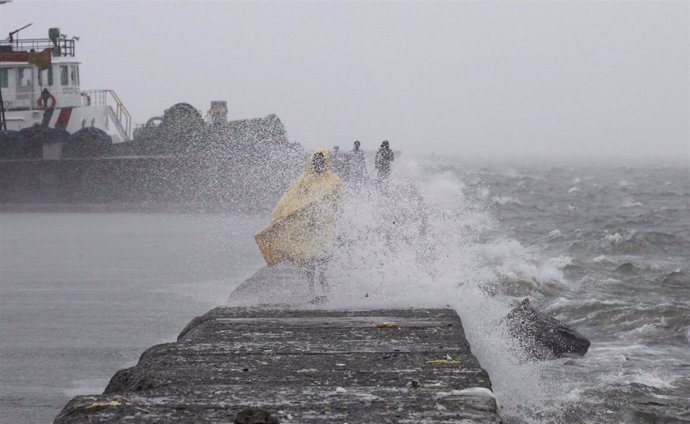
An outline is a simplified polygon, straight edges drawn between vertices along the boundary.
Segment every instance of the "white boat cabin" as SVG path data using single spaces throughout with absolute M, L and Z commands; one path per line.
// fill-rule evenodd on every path
M 79 64 L 75 52 L 76 38 L 69 38 L 59 33 L 59 29 L 51 28 L 47 39 L 8 39 L 0 42 L 0 92 L 7 130 L 18 130 L 36 125 L 63 128 L 72 133 L 88 126 L 98 128 L 109 134 L 115 143 L 131 139 L 131 119 L 126 109 L 113 90 L 81 90 Z

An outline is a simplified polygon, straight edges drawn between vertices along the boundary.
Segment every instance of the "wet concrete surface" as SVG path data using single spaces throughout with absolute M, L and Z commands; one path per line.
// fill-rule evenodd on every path
M 443 423 L 500 423 L 488 376 L 471 352 L 458 315 L 449 309 L 326 310 L 271 307 L 219 307 L 191 321 L 175 342 L 154 346 L 142 354 L 138 365 L 115 373 L 103 394 L 77 397 L 69 401 L 54 423 L 234 423 L 239 412 L 251 407 L 266 410 L 275 421 L 283 423 L 388 423 L 436 422 Z M 391 328 L 379 328 L 386 321 Z

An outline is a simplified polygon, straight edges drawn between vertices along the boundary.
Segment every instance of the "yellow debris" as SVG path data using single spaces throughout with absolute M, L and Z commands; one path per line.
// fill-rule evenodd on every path
M 380 322 L 382 323 L 377 323 L 376 326 L 378 328 L 392 328 L 396 329 L 400 327 L 399 326 L 397 323 L 393 322 Z
M 111 400 L 113 401 L 95 401 L 91 403 L 84 408 L 84 410 L 88 410 L 100 407 L 116 407 L 121 405 L 121 402 L 120 402 L 116 400 Z
M 439 365 L 455 365 L 460 364 L 460 360 L 456 357 L 452 357 L 452 356 L 447 354 L 444 358 L 438 359 L 428 360 L 427 362 L 428 364 Z
M 460 364 L 460 361 L 456 359 L 450 359 L 452 360 L 444 359 L 434 359 L 436 360 L 431 360 L 427 361 L 428 364 L 439 365 L 455 365 Z

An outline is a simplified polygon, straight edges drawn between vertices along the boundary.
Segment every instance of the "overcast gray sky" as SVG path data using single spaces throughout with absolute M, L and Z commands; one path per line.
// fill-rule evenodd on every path
M 356 138 L 367 148 L 376 148 L 382 139 L 389 139 L 394 148 L 412 152 L 433 152 L 469 157 L 639 157 L 690 158 L 690 11 L 687 1 L 583 2 L 558 1 L 450 2 L 279 2 L 82 2 L 18 0 L 0 7 L 0 36 L 33 21 L 33 26 L 20 33 L 24 37 L 46 37 L 48 27 L 57 26 L 66 34 L 80 36 L 77 51 L 82 62 L 81 76 L 82 88 L 112 88 L 119 94 L 139 124 L 177 102 L 188 102 L 205 113 L 211 100 L 227 100 L 232 119 L 279 114 L 292 138 L 308 147 L 340 145 L 349 147 Z

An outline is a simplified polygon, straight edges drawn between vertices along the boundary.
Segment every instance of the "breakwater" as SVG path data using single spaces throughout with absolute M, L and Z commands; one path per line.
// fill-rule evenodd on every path
M 341 422 L 356 423 L 389 422 L 501 423 L 488 376 L 471 352 L 458 315 L 451 309 L 329 310 L 302 308 L 261 308 L 219 307 L 191 321 L 180 334 L 176 342 L 157 345 L 144 352 L 136 366 L 116 372 L 102 395 L 79 396 L 72 399 L 55 420 L 55 424 L 132 422 L 149 423 L 216 422 L 255 423 L 300 422 Z
M 50 210 L 60 209 L 61 205 L 71 205 L 72 209 L 87 209 L 96 205 L 109 210 L 117 210 L 125 207 L 140 209 L 168 207 L 179 210 L 201 208 L 226 209 L 236 211 L 252 211 L 266 208 L 275 203 L 297 169 L 283 168 L 284 173 L 276 172 L 272 169 L 272 161 L 249 163 L 231 158 L 212 158 L 193 156 L 153 156 L 149 157 L 118 157 L 46 160 L 9 160 L 0 162 L 0 207 L 7 209 L 33 210 L 39 208 Z
M 42 127 L 33 127 L 14 133 L 0 132 L 0 210 L 170 210 L 175 211 L 198 210 L 254 211 L 270 209 L 304 165 L 305 153 L 301 145 L 288 141 L 286 131 L 276 115 L 263 118 L 209 124 L 172 117 L 166 120 L 158 127 L 145 128 L 138 141 L 114 144 L 96 137 L 81 139 L 76 133 L 69 137 L 56 138 L 59 131 Z

